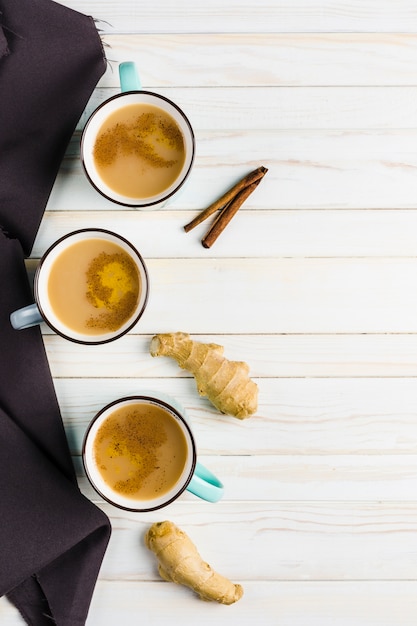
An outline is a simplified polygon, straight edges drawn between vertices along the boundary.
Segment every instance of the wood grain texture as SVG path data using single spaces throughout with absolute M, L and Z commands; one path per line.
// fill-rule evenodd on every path
M 417 36 L 410 33 L 354 33 L 268 34 L 263 31 L 254 33 L 184 34 L 128 34 L 119 35 L 105 34 L 104 40 L 109 49 L 108 56 L 113 67 L 117 68 L 118 63 L 127 59 L 134 61 L 137 65 L 143 85 L 154 88 L 183 86 L 192 87 L 245 87 L 250 80 L 251 86 L 263 87 L 272 86 L 384 86 L 396 86 L 415 85 L 415 65 L 417 57 Z M 119 88 L 118 71 L 105 73 L 99 87 Z M 179 67 L 182 83 L 178 83 Z
M 250 375 L 258 379 L 269 378 L 312 378 L 316 377 L 341 378 L 383 377 L 388 378 L 417 377 L 417 336 L 411 333 L 339 334 L 300 334 L 193 335 L 194 340 L 224 344 L 226 357 L 235 360 L 247 360 L 250 353 Z M 55 379 L 75 376 L 85 378 L 111 378 L 115 376 L 127 379 L 144 380 L 155 377 L 166 378 L 190 377 L 189 373 L 177 367 L 170 358 L 150 358 L 149 346 L 152 335 L 129 334 L 116 342 L 93 348 L 68 342 L 45 330 L 44 338 L 50 366 Z
M 123 379 L 115 377 L 108 379 L 55 379 L 55 385 L 63 414 L 68 437 L 73 453 L 80 454 L 84 432 L 89 422 L 102 407 L 115 399 L 149 391 L 159 391 L 174 397 L 185 407 L 197 436 L 199 453 L 218 455 L 299 455 L 303 463 L 303 455 L 366 454 L 385 455 L 399 454 L 412 455 L 417 453 L 415 417 L 417 411 L 416 378 L 312 378 L 254 379 L 259 385 L 259 407 L 257 415 L 242 422 L 231 417 L 219 415 L 205 398 L 198 397 L 193 380 L 183 378 Z
M 207 206 L 244 175 L 262 163 L 269 171 L 256 191 L 242 208 L 241 212 L 265 210 L 272 211 L 348 209 L 364 211 L 368 209 L 415 209 L 417 205 L 416 158 L 414 147 L 417 141 L 417 129 L 328 130 L 324 129 L 275 129 L 265 130 L 253 128 L 248 130 L 196 130 L 198 149 L 195 164 L 186 187 L 169 206 L 169 212 L 154 212 L 152 220 L 143 219 L 149 212 L 137 211 L 129 213 L 131 217 L 146 223 L 148 228 L 158 225 L 158 236 L 175 238 L 178 230 L 159 225 L 158 220 L 175 218 L 171 211 L 187 210 L 194 214 Z M 91 212 L 111 211 L 118 223 L 120 208 L 98 196 L 86 181 L 79 160 L 79 134 L 70 145 L 47 206 L 48 211 L 65 212 L 69 218 L 72 212 L 84 212 L 87 220 Z M 254 224 L 253 245 L 260 244 L 277 230 L 273 222 L 270 234 L 263 229 L 264 221 L 259 220 L 259 225 Z M 374 233 L 384 235 L 384 217 L 374 213 L 373 240 L 368 242 L 369 253 L 379 239 Z M 203 226 L 187 239 L 181 238 L 182 247 L 190 240 L 195 241 L 205 231 Z M 399 214 L 397 227 L 395 219 L 388 229 L 401 227 L 403 216 Z M 319 241 L 325 236 L 327 229 L 316 228 Z M 302 217 L 292 217 L 298 221 L 301 234 L 305 223 Z M 186 216 L 178 224 L 179 229 L 193 217 Z M 364 220 L 373 216 L 360 213 L 354 219 Z M 288 237 L 289 244 L 296 243 L 297 237 Z M 242 229 L 248 238 L 253 231 Z M 256 125 L 258 120 L 252 122 L 248 117 L 247 124 Z M 100 215 L 93 214 L 90 219 L 101 219 Z M 399 237 L 404 238 L 405 234 L 399 231 Z M 345 246 L 351 237 L 345 237 Z M 256 212 L 251 219 L 257 220 Z M 234 222 L 238 229 L 239 219 Z M 221 117 L 219 126 L 224 125 Z M 278 122 L 283 125 L 283 117 Z M 41 234 L 45 225 L 41 224 Z M 362 232 L 359 228 L 356 237 Z
M 362 453 L 302 455 L 278 454 L 231 454 L 213 454 L 200 454 L 200 461 L 221 476 L 225 486 L 224 502 L 235 503 L 250 499 L 256 504 L 274 499 L 277 503 L 285 501 L 293 503 L 308 501 L 318 503 L 326 502 L 330 505 L 335 501 L 358 504 L 371 501 L 388 502 L 396 504 L 400 502 L 415 502 L 415 493 L 417 486 L 417 455 L 387 454 L 383 455 Z M 81 490 L 86 496 L 100 505 L 104 504 L 87 481 L 80 456 L 73 456 Z M 195 497 L 187 492 L 181 497 L 181 504 L 195 502 Z
M 180 210 L 158 211 L 150 222 L 144 213 L 119 210 L 115 212 L 97 211 L 92 215 L 78 210 L 53 212 L 48 211 L 45 215 L 32 252 L 32 268 L 56 238 L 78 228 L 98 227 L 112 230 L 134 241 L 146 260 L 156 258 L 197 258 L 202 259 L 233 258 L 243 250 L 247 258 L 380 258 L 414 258 L 416 254 L 415 232 L 417 228 L 417 212 L 405 209 L 364 210 L 348 209 L 331 209 L 267 210 L 256 207 L 252 209 L 243 205 L 233 223 L 233 227 L 224 233 L 212 249 L 204 249 L 201 245 L 201 238 L 212 222 L 200 225 L 192 232 L 186 234 L 182 228 L 192 213 Z
M 242 626 L 412 626 L 417 620 L 417 271 L 417 76 L 417 6 L 410 0 L 267 0 L 259 5 L 242 0 L 196 2 L 159 0 L 147 4 L 129 0 L 67 0 L 63 3 L 100 19 L 109 65 L 80 120 L 62 164 L 27 267 L 32 277 L 39 258 L 55 239 L 72 230 L 94 226 L 115 230 L 132 241 L 144 255 L 151 277 L 151 297 L 144 317 L 130 334 L 106 346 L 79 346 L 63 340 L 43 325 L 42 332 L 81 491 L 110 516 L 114 531 L 98 582 L 87 626 L 144 623 L 161 626 L 174 618 L 186 626 L 220 624 Z M 186 409 L 197 440 L 200 460 L 223 479 L 226 497 L 214 507 L 189 493 L 159 514 L 138 515 L 115 510 L 101 500 L 87 481 L 80 456 L 85 429 L 97 411 L 113 399 L 149 390 L 162 391 L 177 398 Z M 182 106 L 196 131 L 197 151 L 193 172 L 183 193 L 162 211 L 129 211 L 105 201 L 87 183 L 80 164 L 79 146 L 82 127 L 96 106 L 119 91 L 117 65 L 124 60 L 136 61 L 144 88 L 166 95 Z M 260 390 L 257 415 L 243 422 L 220 414 L 197 392 L 193 379 L 169 359 L 149 357 L 149 343 L 153 333 L 184 329 L 198 339 L 222 344 L 229 358 L 246 361 Z M 229 608 L 200 602 L 188 590 L 161 581 L 142 537 L 149 523 L 170 518 L 192 535 L 202 555 L 218 570 L 245 585 L 244 599 Z M 208 223 L 185 235 L 183 226 L 246 173 L 263 164 L 269 173 L 209 251 L 200 245 Z M 22 620 L 4 598 L 0 602 L 0 623 L 5 626 L 21 626 Z
M 168 332 L 180 329 L 191 334 L 198 333 L 266 334 L 283 333 L 417 333 L 417 293 L 415 288 L 417 271 L 417 258 L 323 259 L 282 259 L 244 258 L 244 249 L 240 258 L 228 259 L 196 259 L 192 265 L 187 259 L 148 259 L 147 264 L 151 277 L 152 296 L 137 326 L 144 333 Z M 181 282 L 175 282 L 176 276 L 181 276 Z
M 112 31 L 120 31 L 128 33 L 151 33 L 155 32 L 170 33 L 199 33 L 276 32 L 417 32 L 417 12 L 413 0 L 381 0 L 376 3 L 372 0 L 266 0 L 254 10 L 254 5 L 246 0 L 229 0 L 227 4 L 220 0 L 209 0 L 202 5 L 188 0 L 179 0 L 175 4 L 168 0 L 160 0 L 151 4 L 137 4 L 136 0 L 121 0 L 116 8 L 111 0 L 64 0 L 63 3 L 80 11 L 94 15 L 98 19 L 104 20 L 101 28 Z
M 218 90 L 208 87 L 156 87 L 151 89 L 156 93 L 161 94 L 177 103 L 183 110 L 196 130 L 211 130 L 226 129 L 234 131 L 245 129 L 253 129 L 265 131 L 285 129 L 369 130 L 398 128 L 403 129 L 412 128 L 417 125 L 417 113 L 414 105 L 417 94 L 417 85 L 383 87 L 373 86 L 297 87 L 299 88 L 273 86 L 259 87 L 255 84 L 256 89 L 239 86 L 225 86 Z M 99 88 L 93 95 L 81 119 L 80 128 L 84 125 L 88 115 L 103 101 L 119 92 L 120 88 Z M 148 88 L 145 82 L 143 88 Z
M 351 581 L 341 582 L 335 581 L 271 582 L 265 581 L 260 585 L 255 581 L 245 582 L 245 601 L 232 606 L 225 617 L 224 607 L 210 604 L 201 609 L 201 604 L 185 589 L 180 589 L 171 584 L 162 582 L 157 584 L 148 582 L 125 581 L 118 583 L 99 580 L 93 600 L 89 622 L 106 626 L 112 626 L 119 621 L 128 623 L 132 614 L 140 614 L 142 620 L 152 624 L 159 613 L 164 621 L 172 619 L 172 615 L 180 612 L 183 626 L 194 626 L 196 621 L 203 626 L 212 626 L 213 622 L 235 624 L 243 623 L 256 626 L 261 622 L 266 626 L 291 626 L 295 624 L 305 626 L 374 626 L 375 621 L 381 626 L 398 626 L 399 621 L 404 626 L 414 626 L 414 618 L 417 608 L 416 594 L 417 588 L 415 581 L 384 582 L 363 581 L 359 582 Z M 2 618 L 5 626 L 22 626 L 14 608 L 4 600 Z

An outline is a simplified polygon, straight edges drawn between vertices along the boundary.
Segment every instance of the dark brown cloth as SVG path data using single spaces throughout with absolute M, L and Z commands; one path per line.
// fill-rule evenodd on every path
M 0 224 L 12 236 L 17 236 L 21 242 L 25 253 L 29 253 L 64 153 L 78 121 L 99 78 L 107 68 L 100 38 L 93 19 L 48 0 L 0 0 L 0 26 L 7 41 L 7 47 L 3 46 L 3 57 L 0 61 Z M 0 38 L 0 55 L 2 47 Z
M 81 494 L 77 484 L 59 408 L 39 327 L 16 332 L 10 325 L 9 316 L 12 311 L 30 303 L 32 296 L 24 261 L 30 252 L 65 150 L 94 87 L 105 70 L 106 63 L 100 38 L 93 19 L 48 0 L 0 0 L 0 595 L 7 595 L 20 611 L 25 621 L 33 626 L 77 626 L 85 624 L 92 596 L 110 534 L 110 523 L 104 513 Z

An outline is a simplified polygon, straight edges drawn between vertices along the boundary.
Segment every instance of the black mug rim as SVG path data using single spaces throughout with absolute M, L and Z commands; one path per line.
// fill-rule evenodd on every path
M 64 338 L 75 343 L 85 345 L 100 345 L 114 341 L 129 332 L 136 324 L 142 316 L 146 307 L 149 296 L 149 274 L 146 265 L 142 256 L 133 244 L 121 235 L 110 230 L 101 228 L 83 228 L 71 232 L 64 235 L 58 239 L 45 251 L 40 260 L 35 273 L 34 282 L 34 297 L 40 313 L 44 321 L 55 333 Z M 102 339 L 94 339 L 90 340 L 73 337 L 67 334 L 52 323 L 45 312 L 40 301 L 38 283 L 40 273 L 43 265 L 46 259 L 49 255 L 59 244 L 73 236 L 78 235 L 82 233 L 101 233 L 109 235 L 124 242 L 130 248 L 140 261 L 146 278 L 146 291 L 144 300 L 142 306 L 137 312 L 129 325 L 117 334 L 113 336 Z
M 185 491 L 191 480 L 195 471 L 197 459 L 197 451 L 194 436 L 188 423 L 179 410 L 166 401 L 158 397 L 148 394 L 128 396 L 114 400 L 106 405 L 98 411 L 90 422 L 84 436 L 81 455 L 84 469 L 88 480 L 93 488 L 106 502 L 119 509 L 134 512 L 143 513 L 158 510 L 167 506 L 175 501 Z M 185 427 L 190 437 L 192 460 L 191 466 L 189 474 L 180 489 L 168 500 L 158 505 L 143 508 L 139 507 L 123 505 L 112 500 L 111 497 L 105 494 L 97 487 L 89 470 L 88 463 L 86 459 L 86 450 L 89 435 L 94 425 L 101 415 L 112 408 L 125 403 L 134 401 L 147 402 L 157 404 L 169 412 L 174 413 Z
M 145 90 L 131 90 L 113 95 L 97 106 L 95 110 L 89 116 L 82 132 L 80 143 L 80 156 L 83 169 L 88 180 L 95 190 L 108 200 L 118 205 L 134 208 L 145 208 L 164 203 L 177 193 L 187 180 L 192 168 L 195 158 L 195 151 L 196 145 L 194 130 L 188 118 L 182 109 L 174 102 L 165 96 L 157 93 Z M 84 150 L 85 138 L 88 128 L 96 113 L 108 104 L 116 99 L 124 97 L 133 94 L 143 94 L 158 98 L 168 103 L 179 112 L 188 127 L 190 133 L 192 146 L 192 155 L 189 167 L 179 182 L 171 192 L 156 200 L 142 202 L 135 202 L 134 199 L 130 202 L 118 200 L 108 195 L 92 180 L 84 159 Z

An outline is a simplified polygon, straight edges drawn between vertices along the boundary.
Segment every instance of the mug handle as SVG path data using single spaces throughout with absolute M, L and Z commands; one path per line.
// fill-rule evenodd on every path
M 141 84 L 139 76 L 134 62 L 124 62 L 119 64 L 119 75 L 121 90 L 123 92 L 136 91 L 141 89 Z
M 43 320 L 38 307 L 36 304 L 32 304 L 15 311 L 10 314 L 10 321 L 13 328 L 17 330 L 21 330 L 27 328 L 40 324 Z
M 222 498 L 224 490 L 223 485 L 219 479 L 203 465 L 197 461 L 194 474 L 186 489 L 186 490 L 203 499 L 210 502 L 217 502 Z

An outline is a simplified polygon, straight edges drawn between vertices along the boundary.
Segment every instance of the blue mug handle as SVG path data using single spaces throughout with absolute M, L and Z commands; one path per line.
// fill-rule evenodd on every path
M 121 90 L 123 92 L 136 91 L 141 89 L 141 84 L 139 76 L 134 62 L 124 62 L 119 64 L 119 75 Z
M 15 311 L 10 314 L 10 320 L 11 324 L 14 329 L 19 330 L 25 329 L 33 326 L 38 325 L 44 321 L 42 316 L 37 305 L 36 304 L 32 304 Z
M 219 479 L 203 465 L 197 461 L 193 477 L 187 487 L 186 490 L 203 499 L 210 502 L 217 502 L 222 498 L 224 490 L 223 485 Z

